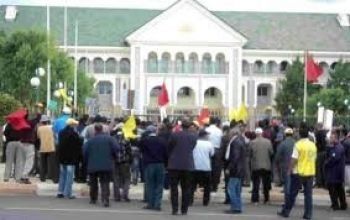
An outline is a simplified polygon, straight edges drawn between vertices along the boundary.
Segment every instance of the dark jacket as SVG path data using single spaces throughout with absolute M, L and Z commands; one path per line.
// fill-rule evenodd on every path
M 187 130 L 183 130 L 172 134 L 169 139 L 168 152 L 168 169 L 171 170 L 179 170 L 190 171 L 194 170 L 193 150 L 196 146 L 197 138 L 196 134 Z
M 74 165 L 78 163 L 82 155 L 82 145 L 83 141 L 80 138 L 78 134 L 72 127 L 68 126 L 66 126 L 59 134 L 58 152 L 58 156 L 60 164 L 69 165 Z
M 342 144 L 344 148 L 345 154 L 345 161 L 346 165 L 350 165 L 350 137 L 346 137 L 342 143 Z
M 319 130 L 315 132 L 315 134 L 317 150 L 318 153 L 324 152 L 326 149 L 327 143 L 326 139 L 327 131 L 323 130 Z
M 113 160 L 116 158 L 117 152 L 120 150 L 120 146 L 116 140 L 112 137 L 108 135 L 104 134 L 98 134 L 85 143 L 84 148 L 84 157 L 86 161 L 88 173 L 91 173 L 103 171 L 112 171 L 114 164 Z
M 276 164 L 282 171 L 282 172 L 286 172 L 290 169 L 289 168 L 291 162 L 291 158 L 293 151 L 295 143 L 295 141 L 292 137 L 288 137 L 283 141 L 281 142 L 277 148 L 277 151 L 275 156 L 275 160 Z
M 329 147 L 328 147 L 326 151 L 325 170 L 326 183 L 342 183 L 344 182 L 345 162 L 344 148 L 343 147 L 340 143 L 335 144 L 335 146 Z
M 143 163 L 146 167 L 148 164 L 161 163 L 166 163 L 167 159 L 167 143 L 166 139 L 155 135 L 150 135 L 141 139 L 140 143 L 139 144 L 143 157 Z
M 246 150 L 244 137 L 240 135 L 241 136 L 237 136 L 231 143 L 230 146 L 230 150 L 227 169 L 229 170 L 229 176 L 235 178 L 244 178 L 245 172 L 245 150 Z
M 4 133 L 4 134 L 6 138 L 6 142 L 19 141 L 21 138 L 21 132 L 19 131 L 14 130 L 10 124 L 8 123 L 5 128 Z

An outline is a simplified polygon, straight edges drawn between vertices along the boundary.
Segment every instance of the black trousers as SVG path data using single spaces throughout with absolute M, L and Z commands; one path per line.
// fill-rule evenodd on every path
M 192 181 L 191 190 L 191 195 L 190 202 L 192 205 L 194 198 L 194 194 L 196 190 L 198 185 L 202 186 L 204 187 L 203 204 L 203 205 L 207 206 L 210 200 L 210 190 L 211 190 L 210 186 L 211 172 L 209 171 L 194 171 L 192 174 L 192 178 L 191 183 Z
M 261 169 L 260 170 L 256 170 L 252 172 L 252 176 L 253 186 L 251 201 L 254 202 L 252 203 L 259 202 L 259 190 L 261 181 L 262 179 L 264 198 L 264 202 L 268 202 L 269 200 L 269 192 L 271 188 L 271 172 L 267 170 Z
M 328 189 L 332 205 L 331 207 L 335 210 L 340 209 L 346 209 L 347 207 L 345 192 L 344 185 L 341 183 L 330 183 L 326 185 L 328 185 Z
M 91 173 L 89 174 L 90 182 L 90 200 L 94 202 L 96 202 L 98 198 L 98 192 L 99 188 L 98 186 L 98 182 L 100 183 L 101 193 L 101 199 L 103 203 L 109 202 L 110 191 L 109 184 L 111 180 L 111 172 L 106 172 L 108 171 L 104 172 L 97 172 Z
M 218 186 L 220 182 L 221 174 L 223 168 L 223 164 L 222 157 L 220 149 L 215 149 L 215 153 L 213 158 L 212 159 L 212 167 L 211 186 L 213 191 L 217 191 L 218 190 Z
M 326 186 L 325 182 L 325 178 L 324 165 L 326 157 L 326 152 L 319 152 L 317 153 L 316 166 L 316 185 L 319 187 L 324 187 Z
M 171 197 L 172 208 L 173 212 L 178 212 L 178 206 L 179 208 L 178 199 L 178 186 L 180 182 L 180 184 L 182 193 L 182 197 L 181 212 L 183 213 L 187 213 L 190 200 L 191 190 L 191 173 L 192 172 L 188 171 L 169 170 L 170 185 Z
M 52 181 L 54 182 L 58 182 L 58 176 L 57 172 L 58 172 L 56 164 L 56 156 L 55 158 L 56 153 L 54 152 L 50 152 L 46 153 L 40 153 L 40 180 L 43 182 L 45 182 L 47 178 L 54 180 Z

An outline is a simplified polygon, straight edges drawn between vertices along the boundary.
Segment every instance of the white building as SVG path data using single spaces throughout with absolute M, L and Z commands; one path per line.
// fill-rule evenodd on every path
M 100 112 L 111 112 L 117 109 L 135 108 L 137 114 L 148 114 L 157 113 L 156 102 L 156 95 L 160 85 L 165 82 L 169 92 L 170 104 L 168 110 L 170 114 L 196 114 L 203 105 L 209 106 L 213 114 L 226 115 L 229 108 L 237 107 L 243 102 L 255 108 L 259 116 L 274 107 L 274 97 L 278 89 L 279 80 L 283 78 L 286 69 L 297 56 L 303 58 L 304 51 L 308 50 L 325 69 L 324 80 L 326 80 L 328 71 L 334 67 L 339 59 L 350 61 L 350 40 L 349 15 L 298 13 L 246 12 L 229 12 L 211 11 L 194 0 L 181 0 L 164 10 L 83 8 L 67 8 L 68 36 L 67 40 L 68 50 L 72 57 L 79 60 L 79 68 L 97 79 L 96 87 L 99 94 Z M 5 19 L 0 22 L 0 28 L 10 31 L 21 27 L 46 28 L 46 7 L 32 6 L 16 6 L 17 14 L 14 19 Z M 63 48 L 64 7 L 51 7 L 50 24 L 51 30 Z M 78 57 L 74 57 L 74 21 L 79 20 L 79 36 Z M 4 18 L 7 7 L 1 6 L 1 12 Z

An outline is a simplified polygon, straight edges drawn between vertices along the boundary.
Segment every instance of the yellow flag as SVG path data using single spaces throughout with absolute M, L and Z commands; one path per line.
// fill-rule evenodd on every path
M 242 103 L 238 110 L 237 115 L 237 121 L 241 120 L 245 122 L 248 120 L 248 111 L 247 107 L 243 104 Z
M 133 131 L 136 129 L 136 121 L 134 116 L 132 114 L 125 123 L 122 129 L 125 139 L 132 139 L 136 138 L 136 136 Z
M 238 110 L 234 109 L 230 109 L 229 114 L 229 119 L 230 121 L 235 120 L 237 120 L 238 112 Z

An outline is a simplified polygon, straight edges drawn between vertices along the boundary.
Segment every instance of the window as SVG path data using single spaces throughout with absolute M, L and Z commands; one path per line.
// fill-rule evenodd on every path
M 249 75 L 250 70 L 248 61 L 244 60 L 242 62 L 242 69 L 243 73 L 247 75 L 248 73 Z
M 106 73 L 116 73 L 117 71 L 117 61 L 113 58 L 109 58 L 108 60 L 107 58 L 106 65 Z
M 147 72 L 152 73 L 157 73 L 158 71 L 158 61 L 157 54 L 155 52 L 151 52 L 150 54 L 149 52 L 148 59 Z
M 280 71 L 281 73 L 285 73 L 286 72 L 289 65 L 287 61 L 282 61 L 280 65 Z
M 268 96 L 268 87 L 264 86 L 260 86 L 259 88 L 258 86 L 258 96 Z
M 93 67 L 94 73 L 104 73 L 104 61 L 100 58 L 95 58 L 93 62 Z
M 264 64 L 263 62 L 259 60 L 260 61 L 256 61 L 254 64 L 254 73 L 264 73 Z
M 161 88 L 162 87 L 159 86 L 155 87 L 151 90 L 150 95 L 152 97 L 157 97 L 159 94 L 161 90 Z
M 277 63 L 274 61 L 269 61 L 267 64 L 267 73 L 276 73 L 278 69 L 277 67 Z
M 191 94 L 191 89 L 188 87 L 184 87 L 180 89 L 178 93 L 179 96 L 190 96 Z
M 176 73 L 182 73 L 186 72 L 184 70 L 184 54 L 182 53 L 177 53 L 176 56 Z
M 163 73 L 168 73 L 170 69 L 170 54 L 168 53 L 163 53 L 162 55 L 161 64 L 161 68 L 160 72 Z
M 196 53 L 191 53 L 189 57 L 188 66 L 188 73 L 193 73 L 197 72 L 198 61 L 198 57 Z
M 205 96 L 214 97 L 217 95 L 217 89 L 212 87 L 208 89 L 205 91 Z
M 224 54 L 220 54 L 222 53 L 218 54 L 216 57 L 215 66 L 215 73 L 220 73 L 218 74 L 226 73 L 225 68 L 225 58 Z
M 84 73 L 88 73 L 89 71 L 89 60 L 86 58 L 84 57 L 79 60 L 78 69 L 84 72 Z
M 130 73 L 130 62 L 128 58 L 122 58 L 120 62 L 120 73 Z
M 97 85 L 97 90 L 100 96 L 101 95 L 112 94 L 112 83 L 105 81 L 100 81 Z
M 207 53 L 203 55 L 202 64 L 202 73 L 207 74 L 213 73 L 212 72 L 212 64 L 211 55 L 208 53 Z

